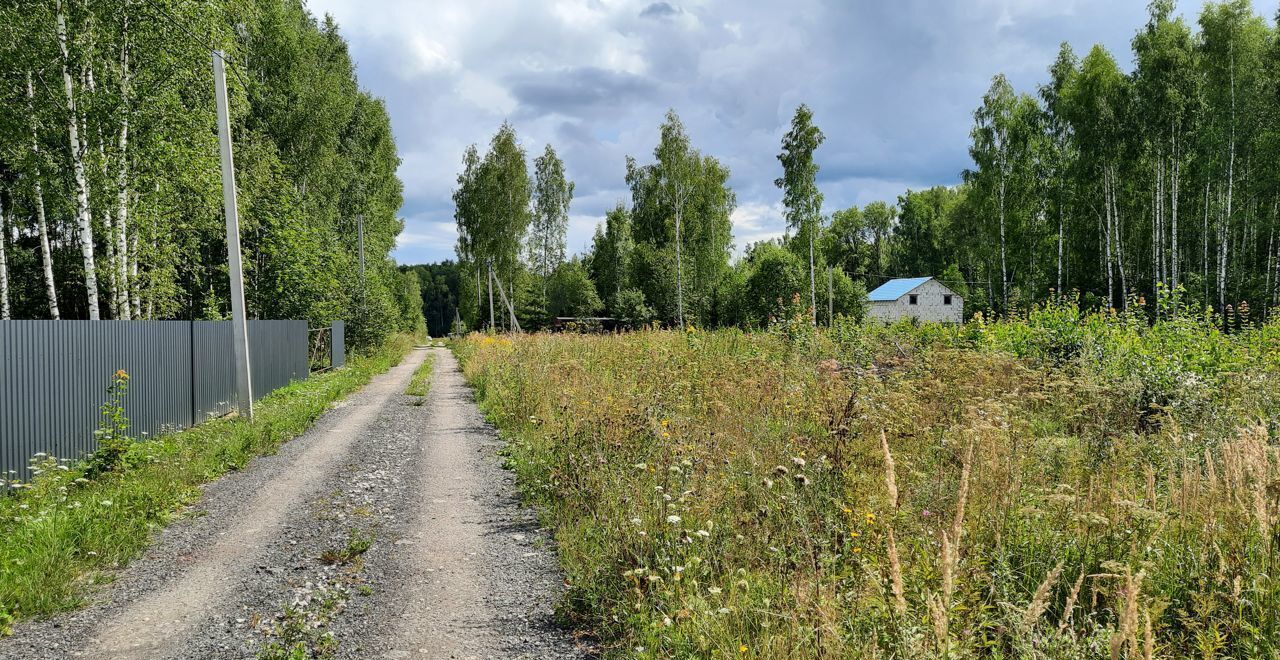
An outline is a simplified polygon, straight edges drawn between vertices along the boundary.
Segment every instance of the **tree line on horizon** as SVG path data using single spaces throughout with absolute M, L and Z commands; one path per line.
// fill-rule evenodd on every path
M 421 326 L 418 279 L 399 273 L 389 255 L 401 230 L 402 185 L 396 175 L 399 160 L 384 103 L 360 88 L 347 45 L 332 17 L 315 18 L 302 0 L 220 0 L 198 3 L 169 0 L 53 0 L 39 3 L 0 1 L 0 310 L 2 318 L 53 319 L 219 319 L 229 315 L 228 276 L 210 50 L 226 50 L 235 167 L 238 184 L 247 307 L 251 318 L 297 318 L 321 325 L 343 318 L 356 345 L 368 347 L 396 328 L 412 330 Z M 363 218 L 366 265 L 363 275 L 358 264 L 357 219 Z
M 467 152 L 455 197 L 459 234 L 458 261 L 438 264 L 421 285 L 448 288 L 452 306 L 446 325 L 434 320 L 433 333 L 452 327 L 455 317 L 472 329 L 489 325 L 484 265 L 490 262 L 514 298 L 521 327 L 541 327 L 551 316 L 607 314 L 631 323 L 761 326 L 782 316 L 828 322 L 827 315 L 861 315 L 867 290 L 892 277 L 935 276 L 965 297 L 967 312 L 1010 313 L 1056 296 L 1071 296 L 1089 308 L 1142 311 L 1152 318 L 1187 306 L 1261 320 L 1280 300 L 1280 28 L 1255 14 L 1248 0 L 1207 3 L 1193 26 L 1175 13 L 1173 0 L 1153 0 L 1147 20 L 1131 41 L 1134 68 L 1127 74 L 1105 48 L 1097 44 L 1081 59 L 1066 42 L 1034 93 L 1016 91 L 1004 75 L 996 75 L 973 115 L 970 152 L 973 163 L 957 185 L 906 191 L 896 199 L 828 212 L 816 184 L 823 135 L 807 106 L 798 107 L 778 153 L 787 236 L 747 246 L 741 259 L 731 263 L 730 215 L 736 202 L 726 166 L 695 148 L 674 110 L 668 113 L 650 164 L 627 157 L 629 198 L 607 213 L 587 253 L 565 257 L 564 232 L 572 191 L 557 157 L 556 204 L 542 204 L 542 168 L 531 185 L 515 130 L 505 123 L 483 157 L 474 146 Z M 538 261 L 521 252 L 531 245 L 557 246 Z

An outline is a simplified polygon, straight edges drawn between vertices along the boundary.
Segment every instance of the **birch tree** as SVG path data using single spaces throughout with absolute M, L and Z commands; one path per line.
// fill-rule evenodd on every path
M 574 182 L 566 180 L 564 165 L 552 146 L 547 144 L 543 154 L 534 160 L 535 179 L 533 190 L 534 207 L 529 231 L 528 260 L 536 274 L 545 282 L 560 264 L 564 262 L 566 253 L 566 235 L 569 218 L 569 209 L 574 193 Z
M 75 214 L 82 257 L 89 320 L 98 320 L 100 316 L 98 300 L 98 285 L 94 255 L 94 236 L 92 224 L 89 185 L 85 164 L 86 146 L 80 133 L 74 86 L 71 70 L 73 65 L 68 35 L 66 7 L 63 0 L 55 0 L 56 24 L 56 35 L 61 55 L 61 65 L 66 107 L 67 130 L 75 188 L 76 204 Z
M 826 138 L 813 123 L 812 111 L 803 103 L 796 110 L 789 130 L 782 139 L 782 151 L 777 157 L 783 167 L 783 176 L 775 180 L 775 185 L 783 190 L 783 199 L 788 227 L 797 232 L 798 236 L 807 247 L 811 322 L 817 325 L 817 314 L 815 248 L 818 234 L 821 230 L 823 197 L 816 184 L 816 177 L 819 167 L 814 159 L 814 153 Z

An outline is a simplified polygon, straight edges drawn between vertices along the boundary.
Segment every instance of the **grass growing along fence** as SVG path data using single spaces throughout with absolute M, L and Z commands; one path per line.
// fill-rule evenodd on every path
M 49 614 L 76 607 L 94 584 L 112 579 L 112 571 L 126 564 L 151 541 L 152 534 L 200 496 L 199 486 L 229 471 L 243 468 L 253 457 L 274 452 L 281 444 L 303 432 L 336 400 L 359 388 L 375 375 L 399 363 L 412 344 L 407 336 L 397 336 L 372 354 L 350 360 L 345 368 L 317 375 L 278 390 L 256 403 L 253 421 L 230 417 L 213 420 L 183 431 L 128 445 L 105 471 L 98 460 L 72 466 L 45 455 L 34 459 L 39 474 L 27 485 L 0 499 L 0 633 L 16 619 Z M 119 387 L 121 376 L 116 374 L 113 387 Z M 111 446 L 120 449 L 117 433 Z
M 509 463 L 528 497 L 546 506 L 570 587 L 561 611 L 621 653 L 657 657 L 1154 657 L 1271 657 L 1280 652 L 1280 462 L 1275 439 L 1280 406 L 1280 326 L 1244 327 L 1230 336 L 1216 329 L 1218 320 L 1186 313 L 1150 327 L 1137 316 L 1087 313 L 1061 302 L 1035 308 L 1021 319 L 943 327 L 841 325 L 815 332 L 802 322 L 781 324 L 770 332 L 642 332 L 618 337 L 532 336 L 515 339 L 472 336 L 456 347 L 485 411 L 507 436 Z

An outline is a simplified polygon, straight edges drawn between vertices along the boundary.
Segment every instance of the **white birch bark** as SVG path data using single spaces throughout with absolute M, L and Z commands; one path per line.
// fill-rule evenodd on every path
M 121 48 L 121 93 L 123 100 L 121 126 L 118 139 L 119 160 L 116 183 L 117 191 L 117 215 L 115 225 L 115 240 L 118 318 L 128 320 L 131 316 L 131 308 L 129 294 L 131 283 L 129 276 L 129 255 L 127 237 L 129 212 L 128 177 L 128 156 L 130 111 L 129 102 L 130 83 L 128 37 L 128 20 L 126 16 L 123 23 L 123 44 Z
M 1175 136 L 1173 146 L 1173 160 L 1170 181 L 1170 201 L 1171 217 L 1170 240 L 1170 286 L 1175 292 L 1180 284 L 1180 257 L 1178 245 L 1178 226 L 1180 171 L 1180 150 Z
M 2 195 L 0 198 L 0 320 L 9 320 L 11 316 L 6 243 L 8 237 L 7 224 L 7 214 Z
M 62 69 L 67 115 L 67 127 L 71 151 L 76 194 L 76 219 L 83 262 L 89 320 L 100 320 L 97 277 L 94 257 L 94 240 L 92 227 L 88 184 L 84 163 L 84 146 L 79 133 L 73 83 L 69 67 L 70 61 L 65 13 L 62 0 L 56 0 L 56 31 L 62 58 Z
M 34 108 L 34 90 L 32 73 L 28 70 L 26 82 L 27 86 L 28 114 L 30 120 L 32 155 L 35 166 L 32 174 L 34 203 L 37 217 L 37 226 L 40 245 L 43 273 L 50 316 L 54 320 L 60 320 L 60 315 L 47 224 L 46 212 L 43 195 L 40 166 L 40 148 Z
M 130 253 L 129 257 L 130 265 L 129 279 L 131 283 L 130 289 L 132 312 L 133 318 L 138 319 L 142 318 L 142 313 L 140 290 L 140 285 L 138 277 L 138 232 L 135 230 L 130 237 Z

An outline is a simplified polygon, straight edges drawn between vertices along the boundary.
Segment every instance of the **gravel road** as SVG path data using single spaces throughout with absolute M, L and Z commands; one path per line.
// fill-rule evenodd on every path
M 548 534 L 537 526 L 535 514 L 518 503 L 512 476 L 500 467 L 498 437 L 482 418 L 450 352 L 443 349 L 417 349 L 407 359 L 325 413 L 309 431 L 240 471 L 208 485 L 200 501 L 160 534 L 154 545 L 76 612 L 19 625 L 12 637 L 0 640 L 0 658 L 231 658 L 280 657 L 291 645 L 339 658 L 559 658 L 585 655 L 588 651 L 554 623 L 551 613 L 562 588 Z M 430 392 L 425 399 L 403 394 L 414 370 L 425 360 L 435 360 Z

